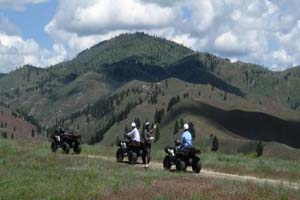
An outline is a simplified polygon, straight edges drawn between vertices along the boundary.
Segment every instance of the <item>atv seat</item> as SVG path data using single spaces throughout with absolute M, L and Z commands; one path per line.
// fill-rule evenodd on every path
M 193 147 L 187 149 L 185 148 L 179 149 L 177 152 L 177 154 L 180 154 L 184 156 L 191 156 L 195 154 L 199 154 L 201 153 L 200 149 L 196 149 Z

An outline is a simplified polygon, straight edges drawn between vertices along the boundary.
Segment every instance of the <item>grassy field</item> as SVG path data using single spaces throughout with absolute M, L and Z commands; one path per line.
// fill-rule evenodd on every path
M 264 156 L 257 158 L 254 153 L 245 155 L 243 154 L 227 154 L 216 152 L 202 152 L 202 154 L 200 155 L 203 168 L 216 171 L 241 175 L 251 175 L 263 178 L 268 178 L 279 179 L 298 182 L 300 183 L 300 163 L 296 161 L 291 161 L 268 157 Z M 101 155 L 105 156 L 114 157 L 116 151 L 118 147 L 111 147 L 99 145 L 92 146 L 86 145 L 84 154 Z M 152 157 L 154 161 L 162 163 L 165 153 L 163 149 L 159 146 L 153 145 L 152 152 Z
M 140 168 L 99 159 L 93 159 L 72 154 L 68 155 L 64 155 L 59 151 L 54 154 L 50 153 L 49 147 L 49 143 L 26 142 L 6 140 L 0 140 L 0 199 L 142 199 L 253 199 L 300 199 L 300 193 L 296 191 L 290 190 L 284 188 L 265 185 L 258 185 L 248 182 L 241 182 L 218 179 L 210 179 L 188 173 L 177 173 L 160 170 Z M 262 172 L 273 176 L 273 172 L 279 171 L 290 173 L 294 170 L 295 176 L 299 178 L 299 166 L 287 162 L 273 161 L 252 160 L 252 158 L 247 157 L 243 159 L 241 156 L 227 156 L 219 154 L 204 154 L 202 158 L 203 166 L 226 171 L 244 171 L 245 168 L 258 174 Z M 99 146 L 83 146 L 83 151 L 82 155 L 89 154 L 113 156 L 115 148 Z M 155 150 L 153 155 L 158 161 L 163 154 Z M 264 163 L 259 169 L 260 163 Z

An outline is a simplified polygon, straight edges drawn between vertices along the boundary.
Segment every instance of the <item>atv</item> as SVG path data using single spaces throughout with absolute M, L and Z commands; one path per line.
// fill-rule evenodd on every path
M 131 140 L 129 137 L 125 136 L 125 137 L 127 140 L 120 141 L 117 137 L 117 144 L 120 148 L 117 150 L 116 154 L 116 158 L 117 162 L 123 162 L 124 158 L 127 157 L 128 157 L 128 162 L 133 165 L 137 163 L 138 157 L 141 157 L 144 164 L 147 163 L 148 165 L 151 159 L 151 147 L 150 149 L 152 138 L 148 139 L 150 140 L 145 140 L 139 143 L 137 143 Z
M 73 148 L 73 152 L 76 154 L 80 154 L 81 150 L 80 141 L 81 143 L 81 136 L 76 134 L 75 133 L 68 130 L 60 129 L 58 130 L 56 130 L 51 136 L 51 150 L 52 152 L 56 152 L 58 148 L 62 148 L 63 152 L 66 154 L 68 154 L 69 153 L 71 148 Z
M 165 151 L 167 154 L 164 159 L 163 161 L 163 165 L 164 169 L 170 170 L 173 164 L 174 166 L 175 164 L 177 172 L 178 171 L 185 171 L 188 166 L 192 167 L 193 172 L 198 173 L 200 172 L 201 168 L 201 163 L 200 158 L 196 155 L 201 153 L 202 152 L 198 149 L 192 148 L 194 147 L 187 149 L 180 149 L 179 147 L 178 151 L 176 148 L 167 146 L 166 148 L 165 146 Z M 175 141 L 175 146 L 178 147 L 181 145 L 178 141 Z

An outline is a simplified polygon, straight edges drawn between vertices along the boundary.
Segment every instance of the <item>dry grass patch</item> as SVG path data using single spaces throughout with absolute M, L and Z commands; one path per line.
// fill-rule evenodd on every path
M 162 199 L 170 200 L 175 199 L 200 199 L 207 200 L 205 199 L 224 200 L 237 200 L 244 199 L 242 200 L 263 199 L 299 199 L 300 194 L 295 191 L 286 190 L 280 187 L 276 188 L 268 186 L 259 186 L 249 182 L 243 183 L 232 181 L 212 179 L 194 177 L 173 178 L 168 178 L 164 180 L 158 180 L 149 185 L 141 186 L 137 186 L 137 188 L 129 188 L 107 194 L 102 197 L 104 199 L 121 200 L 128 199 L 145 199 L 143 200 Z

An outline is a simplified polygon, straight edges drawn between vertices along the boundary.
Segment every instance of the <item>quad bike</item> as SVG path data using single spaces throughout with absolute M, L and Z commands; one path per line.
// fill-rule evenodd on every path
M 201 168 L 201 163 L 200 158 L 196 155 L 201 153 L 202 152 L 198 149 L 192 148 L 194 147 L 187 149 L 180 149 L 180 147 L 177 151 L 175 147 L 165 147 L 165 151 L 167 154 L 164 159 L 163 161 L 163 165 L 164 169 L 170 170 L 173 164 L 174 166 L 175 164 L 177 172 L 178 171 L 185 171 L 188 166 L 192 167 L 193 172 L 198 173 L 200 172 Z M 178 141 L 175 141 L 175 146 L 177 147 L 181 145 Z
M 56 152 L 58 148 L 62 148 L 64 153 L 67 154 L 70 152 L 70 148 L 73 148 L 73 152 L 76 154 L 80 154 L 81 150 L 80 142 L 81 138 L 81 136 L 67 130 L 59 129 L 61 130 L 56 130 L 54 134 L 51 135 L 51 150 L 52 152 Z
M 128 140 L 119 141 L 117 138 L 117 144 L 120 148 L 117 150 L 116 154 L 116 158 L 117 162 L 123 162 L 124 158 L 128 156 L 128 160 L 129 164 L 133 164 L 133 165 L 137 163 L 138 157 L 141 157 L 144 164 L 149 163 L 151 159 L 151 142 L 153 139 L 154 138 L 150 138 L 139 143 L 137 143 L 131 140 L 129 137 L 125 136 L 127 139 Z

